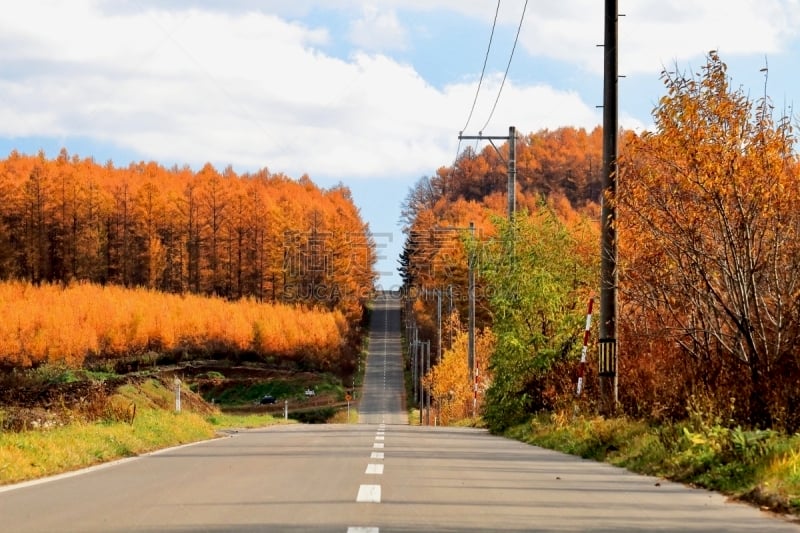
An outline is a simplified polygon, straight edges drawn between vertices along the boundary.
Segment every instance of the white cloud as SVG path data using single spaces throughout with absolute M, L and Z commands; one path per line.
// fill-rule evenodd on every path
M 618 11 L 623 15 L 618 21 L 620 74 L 658 73 L 664 66 L 701 56 L 711 49 L 718 49 L 729 55 L 771 54 L 785 51 L 790 40 L 798 35 L 797 27 L 800 22 L 800 4 L 795 0 L 665 0 L 621 0 Z M 602 49 L 596 46 L 603 43 L 603 2 L 595 0 L 565 0 L 561 2 L 540 3 L 530 6 L 520 39 L 528 53 L 570 63 L 596 74 L 602 73 L 603 63 Z
M 378 28 L 388 44 L 366 30 L 359 33 L 364 51 L 341 59 L 322 52 L 335 38 L 328 29 L 311 27 L 255 10 L 256 1 L 239 0 L 236 11 L 207 10 L 197 2 L 175 11 L 135 8 L 111 10 L 112 3 L 97 4 L 89 0 L 34 0 L 17 3 L 0 22 L 0 137 L 97 138 L 165 163 L 232 165 L 239 171 L 264 167 L 298 176 L 302 174 L 340 178 L 395 176 L 415 177 L 432 171 L 453 159 L 458 134 L 475 93 L 475 81 L 453 83 L 437 89 L 421 77 L 414 68 L 373 50 L 408 39 L 398 19 L 401 10 L 446 8 L 484 19 L 494 15 L 494 3 L 410 0 L 381 2 L 381 10 L 366 8 L 352 28 Z M 730 0 L 736 6 L 726 11 L 676 0 L 668 4 L 654 0 L 623 0 L 621 10 L 629 15 L 621 20 L 622 73 L 658 71 L 664 62 L 700 54 L 712 47 L 738 53 L 779 50 L 796 28 L 797 2 Z M 596 0 L 566 0 L 531 4 L 522 33 L 527 49 L 597 73 L 602 66 L 602 53 L 594 46 L 602 37 Z M 600 112 L 574 92 L 558 90 L 544 84 L 522 85 L 510 78 L 486 134 L 504 133 L 511 124 L 528 131 L 569 125 L 591 128 L 600 123 Z M 471 126 L 474 133 L 484 123 L 498 91 L 501 75 L 488 72 Z M 502 4 L 501 22 L 515 30 L 522 2 Z M 624 127 L 643 128 L 636 118 L 623 116 L 620 122 Z M 340 1 L 348 10 L 362 5 L 354 0 Z
M 0 81 L 0 134 L 4 136 L 83 137 L 101 139 L 165 163 L 233 165 L 238 171 L 264 167 L 298 176 L 303 173 L 339 177 L 416 176 L 429 173 L 453 157 L 460 123 L 474 96 L 474 84 L 453 85 L 441 90 L 432 87 L 411 67 L 380 54 L 359 53 L 346 61 L 325 55 L 316 47 L 330 39 L 326 31 L 286 22 L 274 16 L 251 12 L 223 14 L 197 10 L 174 12 L 152 11 L 115 14 L 94 9 L 92 2 L 27 2 L 11 17 L 0 20 L 0 33 L 9 36 L 14 21 L 15 56 L 0 56 L 0 71 L 7 65 L 25 65 Z M 529 124 L 544 128 L 570 124 L 593 126 L 599 119 L 575 94 L 559 92 L 545 86 L 518 87 L 508 82 L 492 125 Z M 484 97 L 496 95 L 500 76 L 488 77 Z M 491 101 L 480 101 L 478 108 L 486 117 Z M 48 9 L 54 16 L 42 22 L 36 14 Z
M 503 134 L 510 125 L 521 126 L 526 130 L 552 129 L 569 125 L 580 127 L 592 128 L 602 122 L 598 110 L 586 104 L 575 91 L 560 91 L 546 85 L 516 86 L 512 81 L 506 80 L 501 97 L 490 122 L 486 123 L 497 96 L 503 76 L 498 73 L 488 76 L 483 85 L 469 129 L 471 134 L 486 126 L 483 133 L 487 135 Z M 458 102 L 458 112 L 462 114 L 474 97 L 475 89 L 474 84 L 458 84 L 446 88 L 447 99 Z
M 402 26 L 394 11 L 380 10 L 371 4 L 363 7 L 362 16 L 351 23 L 349 34 L 350 41 L 357 46 L 367 51 L 383 51 L 402 50 L 406 49 L 408 38 L 406 29 Z
M 703 55 L 714 48 L 720 50 L 723 56 L 776 54 L 785 51 L 790 40 L 797 35 L 797 26 L 800 21 L 800 12 L 796 0 L 732 0 L 697 2 L 693 0 L 677 0 L 667 3 L 656 0 L 629 0 L 624 7 L 627 17 L 620 19 L 620 68 L 631 73 L 660 71 L 663 66 L 670 67 L 676 60 L 680 63 Z

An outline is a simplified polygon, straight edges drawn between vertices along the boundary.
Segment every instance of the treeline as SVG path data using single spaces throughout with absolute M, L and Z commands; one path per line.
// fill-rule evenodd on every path
M 769 98 L 753 101 L 740 89 L 732 89 L 724 63 L 713 52 L 699 75 L 663 74 L 667 93 L 654 111 L 655 131 L 622 134 L 617 205 L 619 210 L 619 411 L 645 419 L 674 420 L 697 415 L 712 424 L 800 430 L 800 277 L 800 216 L 794 206 L 800 169 L 790 117 L 774 118 Z M 587 301 L 599 293 L 601 132 L 566 128 L 529 134 L 518 141 L 518 212 L 513 222 L 506 221 L 506 166 L 490 146 L 478 154 L 469 149 L 452 165 L 422 179 L 410 190 L 403 207 L 406 240 L 400 267 L 408 297 L 406 309 L 424 338 L 437 338 L 437 303 L 441 295 L 445 316 L 452 310 L 466 323 L 468 263 L 476 273 L 477 329 L 490 328 L 495 340 L 479 388 L 483 416 L 497 432 L 540 411 L 580 408 L 590 412 L 598 408 L 596 328 L 592 333 L 583 395 L 575 397 Z M 455 358 L 466 365 L 466 353 Z M 451 345 L 444 336 L 445 354 Z
M 264 170 L 238 176 L 230 167 L 220 172 L 209 164 L 196 172 L 187 167 L 167 169 L 153 162 L 134 163 L 124 168 L 71 156 L 64 150 L 52 161 L 42 153 L 31 157 L 13 152 L 0 165 L 0 279 L 23 279 L 33 283 L 82 281 L 153 289 L 173 293 L 195 293 L 233 299 L 252 297 L 259 301 L 309 304 L 343 311 L 350 321 L 359 319 L 363 304 L 370 296 L 375 278 L 375 246 L 369 231 L 345 186 L 322 190 L 305 176 L 298 180 Z
M 584 129 L 566 127 L 553 130 L 543 130 L 518 137 L 516 144 L 517 182 L 519 189 L 524 192 L 565 197 L 572 206 L 580 207 L 589 202 L 598 202 L 600 197 L 602 171 L 602 129 L 598 127 L 589 132 Z M 499 149 L 500 153 L 491 146 L 484 147 L 478 154 L 469 146 L 452 166 L 440 168 L 435 175 L 425 180 L 426 191 L 414 192 L 429 201 L 434 197 L 443 198 L 451 202 L 459 199 L 482 202 L 491 197 L 506 190 L 508 146 L 505 142 Z
M 466 243 L 473 238 L 477 241 L 487 241 L 497 237 L 499 230 L 497 219 L 507 216 L 507 174 L 505 161 L 508 156 L 508 144 L 499 147 L 500 154 L 490 145 L 477 154 L 471 147 L 462 152 L 452 166 L 439 168 L 435 175 L 422 177 L 410 190 L 402 205 L 402 220 L 406 237 L 399 267 L 406 293 L 411 294 L 420 311 L 417 317 L 418 325 L 429 335 L 435 334 L 432 311 L 434 290 L 444 290 L 446 315 L 456 309 L 466 324 L 468 260 Z M 580 234 L 579 239 L 595 238 L 584 235 L 593 220 L 599 219 L 600 184 L 601 176 L 599 164 L 602 158 L 602 131 L 598 128 L 590 131 L 566 127 L 555 130 L 544 130 L 523 136 L 517 140 L 517 210 L 522 213 L 534 213 L 544 206 Z M 486 287 L 478 283 L 476 313 L 478 327 L 491 326 L 491 314 Z M 586 252 L 595 252 L 594 242 L 586 242 Z
M 599 172 L 594 163 L 600 159 L 600 130 L 561 129 L 530 134 L 518 141 L 518 165 L 517 212 L 513 224 L 507 220 L 506 168 L 491 145 L 478 154 L 468 148 L 451 167 L 439 169 L 435 176 L 421 178 L 410 191 L 402 207 L 406 239 L 400 263 L 408 314 L 420 338 L 435 341 L 442 334 L 442 359 L 426 379 L 426 386 L 433 391 L 438 418 L 446 423 L 471 415 L 477 386 L 479 411 L 494 429 L 522 419 L 527 413 L 553 408 L 572 396 L 587 302 L 598 286 L 599 210 Z M 469 303 L 468 280 L 470 262 L 476 279 L 475 305 L 477 384 L 468 383 L 466 330 Z M 445 325 L 439 331 L 439 308 Z M 507 158 L 507 144 L 498 149 Z

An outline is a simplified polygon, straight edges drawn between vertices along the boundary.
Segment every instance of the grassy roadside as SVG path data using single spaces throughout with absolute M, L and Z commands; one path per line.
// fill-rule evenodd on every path
M 653 426 L 644 422 L 620 418 L 607 419 L 554 414 L 537 416 L 529 422 L 509 429 L 505 436 L 528 443 L 599 461 L 603 461 L 637 472 L 714 490 L 734 498 L 750 502 L 775 512 L 800 515 L 800 435 L 787 436 L 774 431 L 750 431 L 692 420 L 680 424 Z
M 77 420 L 71 423 L 51 428 L 18 432 L 0 432 L 0 485 L 13 483 L 57 474 L 177 445 L 213 438 L 223 429 L 264 427 L 269 425 L 287 423 L 282 419 L 263 414 L 237 415 L 223 414 L 198 401 L 192 402 L 191 393 L 187 392 L 185 406 L 180 414 L 171 409 L 173 392 L 154 379 L 137 386 L 129 385 L 122 387 L 108 402 L 109 409 L 101 419 L 90 422 Z

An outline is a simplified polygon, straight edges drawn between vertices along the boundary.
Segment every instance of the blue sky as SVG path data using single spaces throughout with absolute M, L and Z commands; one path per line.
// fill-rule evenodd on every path
M 404 241 L 398 225 L 400 203 L 415 180 L 451 163 L 474 97 L 497 4 L 496 0 L 292 0 L 69 0 L 6 0 L 0 25 L 0 156 L 14 149 L 30 154 L 42 149 L 52 158 L 63 146 L 71 153 L 122 166 L 142 160 L 200 168 L 205 162 L 246 173 L 264 167 L 296 177 L 306 174 L 325 188 L 341 182 L 349 186 L 380 247 L 381 283 L 387 288 L 400 282 L 395 263 Z M 619 0 L 620 18 L 620 124 L 637 130 L 650 126 L 650 113 L 664 91 L 658 76 L 663 67 L 698 70 L 710 49 L 718 50 L 734 82 L 756 98 L 764 93 L 764 64 L 769 66 L 767 91 L 779 112 L 800 100 L 800 0 Z M 561 0 L 557 2 L 529 2 L 509 76 L 485 134 L 505 134 L 512 124 L 522 133 L 563 126 L 592 128 L 601 123 L 602 81 L 602 0 Z M 494 40 L 474 115 L 464 134 L 475 134 L 488 119 L 511 49 L 525 0 L 501 0 Z

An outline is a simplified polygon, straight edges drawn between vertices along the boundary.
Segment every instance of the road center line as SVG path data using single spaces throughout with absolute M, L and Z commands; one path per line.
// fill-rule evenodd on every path
M 377 442 L 373 444 L 373 448 L 376 449 L 383 449 L 384 447 L 384 443 L 378 442 Z
M 370 458 L 373 459 L 384 459 L 384 452 L 372 452 Z
M 376 435 L 375 440 L 378 441 L 382 441 L 386 438 L 382 435 Z
M 379 527 L 348 527 L 347 533 L 379 533 Z
M 370 485 L 362 484 L 359 489 L 356 502 L 361 503 L 380 503 L 381 499 L 381 485 Z
M 368 474 L 376 474 L 378 475 L 383 474 L 384 466 L 385 465 L 381 464 L 370 463 L 369 465 L 368 463 L 365 473 Z

